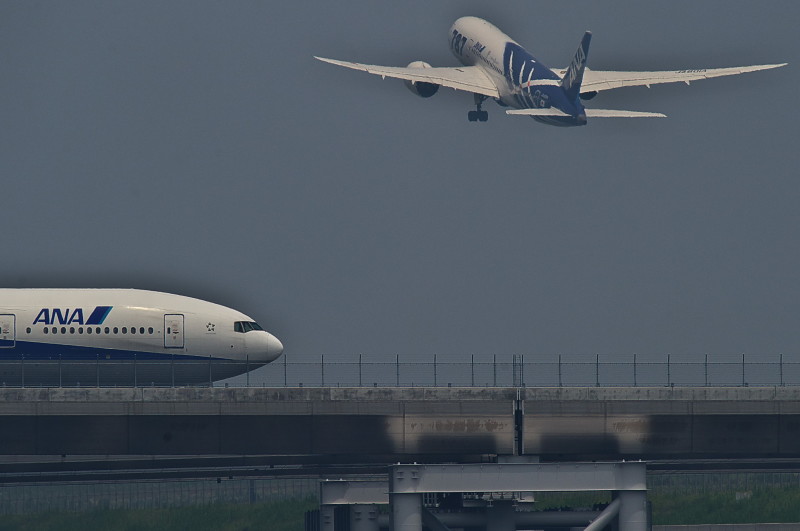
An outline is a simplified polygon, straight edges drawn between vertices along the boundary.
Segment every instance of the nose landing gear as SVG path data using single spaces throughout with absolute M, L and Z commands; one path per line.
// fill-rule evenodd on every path
M 488 112 L 482 110 L 482 103 L 488 97 L 480 94 L 474 94 L 474 98 L 477 110 L 468 112 L 468 120 L 471 122 L 475 122 L 477 121 L 484 122 L 488 121 Z

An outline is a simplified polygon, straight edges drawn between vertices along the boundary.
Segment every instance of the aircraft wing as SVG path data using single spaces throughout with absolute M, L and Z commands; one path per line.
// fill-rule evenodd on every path
M 649 86 L 654 84 L 678 82 L 684 82 L 688 84 L 692 81 L 739 74 L 781 67 L 788 63 L 781 64 L 759 65 L 725 68 L 707 69 L 692 69 L 669 71 L 647 71 L 639 72 L 599 71 L 586 69 L 581 88 L 582 92 L 600 91 L 624 87 L 637 86 Z
M 451 67 L 415 68 L 401 67 L 390 67 L 347 62 L 314 56 L 318 60 L 340 66 L 379 75 L 383 78 L 388 77 L 406 80 L 416 83 L 421 82 L 435 84 L 459 90 L 480 94 L 494 98 L 500 98 L 498 89 L 486 73 L 478 66 Z

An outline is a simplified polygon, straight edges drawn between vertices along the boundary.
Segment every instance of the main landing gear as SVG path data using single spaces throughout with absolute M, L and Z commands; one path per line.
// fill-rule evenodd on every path
M 488 112 L 482 110 L 482 103 L 488 97 L 480 94 L 474 94 L 474 98 L 477 110 L 468 112 L 468 120 L 471 122 L 475 122 L 477 121 L 484 122 L 488 121 Z

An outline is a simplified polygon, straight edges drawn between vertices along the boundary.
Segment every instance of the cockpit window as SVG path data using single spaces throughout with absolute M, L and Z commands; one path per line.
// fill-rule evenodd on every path
M 234 332 L 245 333 L 254 330 L 263 330 L 263 328 L 255 322 L 240 321 L 234 323 Z

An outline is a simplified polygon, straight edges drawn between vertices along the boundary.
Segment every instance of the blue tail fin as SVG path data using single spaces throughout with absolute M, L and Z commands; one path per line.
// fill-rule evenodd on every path
M 585 68 L 592 34 L 587 31 L 584 35 L 577 51 L 567 71 L 562 80 L 561 86 L 571 102 L 578 98 Z

